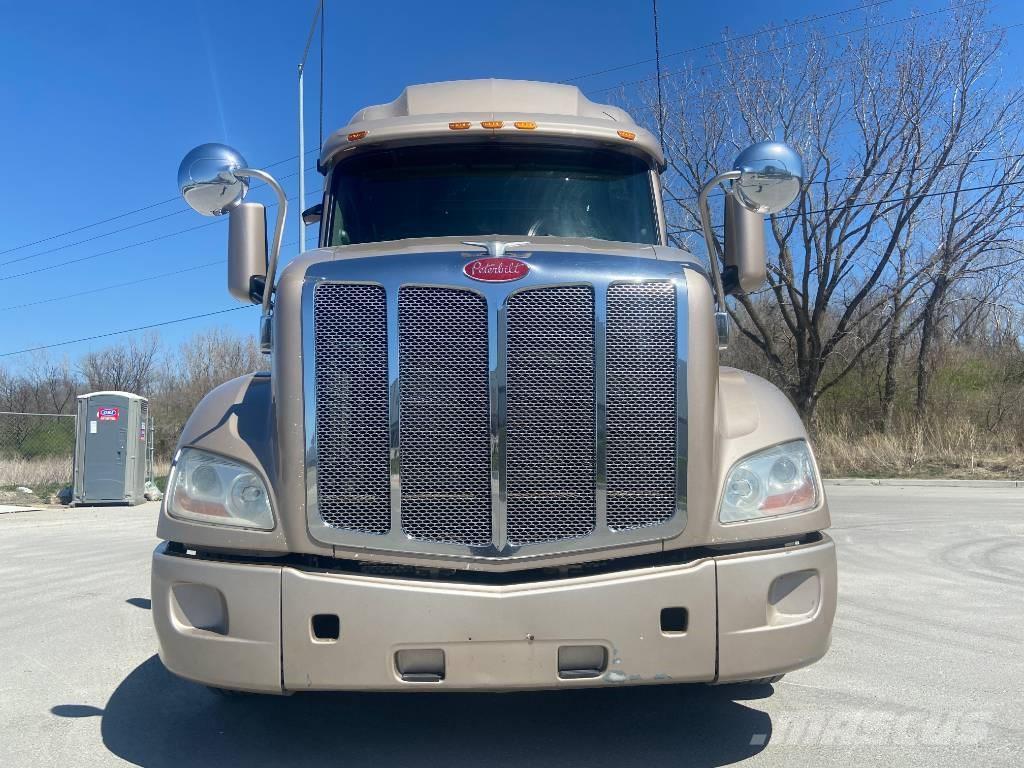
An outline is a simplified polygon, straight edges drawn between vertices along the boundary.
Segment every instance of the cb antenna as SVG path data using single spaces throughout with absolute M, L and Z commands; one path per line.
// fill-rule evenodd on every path
M 305 153 L 304 130 L 304 108 L 303 103 L 304 89 L 303 80 L 304 70 L 310 47 L 317 24 L 323 10 L 324 0 L 319 0 L 313 19 L 302 57 L 298 67 L 298 137 L 299 141 L 298 160 L 298 203 L 298 226 L 299 230 L 298 249 L 300 255 L 305 249 L 305 225 L 302 219 L 302 212 L 306 211 L 305 198 Z M 321 60 L 321 113 L 322 111 L 322 58 Z M 321 32 L 321 53 L 322 51 L 322 30 Z M 321 132 L 322 130 L 322 116 L 321 118 Z
M 657 93 L 657 120 L 659 132 L 659 140 L 663 154 L 665 150 L 665 128 L 663 95 L 661 61 L 660 56 L 660 40 L 659 21 L 657 4 L 657 0 L 652 0 L 654 32 L 655 61 L 656 65 Z

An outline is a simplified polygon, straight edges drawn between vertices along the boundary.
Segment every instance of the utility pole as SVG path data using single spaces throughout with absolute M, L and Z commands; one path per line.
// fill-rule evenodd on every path
M 306 210 L 305 191 L 305 152 L 304 129 L 304 69 L 313 35 L 319 18 L 322 12 L 324 0 L 319 0 L 313 19 L 301 61 L 298 65 L 298 178 L 298 226 L 299 230 L 298 249 L 300 255 L 305 249 L 305 225 L 302 219 L 302 213 Z

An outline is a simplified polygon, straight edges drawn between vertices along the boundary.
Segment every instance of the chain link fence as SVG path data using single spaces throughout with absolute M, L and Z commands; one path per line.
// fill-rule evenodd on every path
M 25 494 L 24 488 L 30 489 L 39 500 L 44 500 L 72 482 L 77 417 L 73 414 L 51 414 L 0 412 L 0 495 Z

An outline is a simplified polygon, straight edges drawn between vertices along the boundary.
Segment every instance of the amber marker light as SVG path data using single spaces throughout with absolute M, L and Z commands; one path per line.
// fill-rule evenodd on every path
M 537 123 L 533 121 L 514 121 L 514 128 L 522 130 L 532 130 L 537 128 Z
M 632 141 L 636 139 L 636 135 L 634 132 L 622 130 L 618 130 L 617 133 L 621 138 Z
M 457 122 L 450 122 L 448 125 L 449 129 L 454 130 L 467 130 L 471 127 L 471 123 L 467 121 L 459 121 Z
M 503 127 L 504 123 L 500 120 L 490 120 L 486 121 L 482 121 L 481 126 L 486 129 L 499 129 Z
M 360 140 L 366 137 L 368 133 L 366 130 L 349 133 L 347 136 L 348 141 L 352 142 Z

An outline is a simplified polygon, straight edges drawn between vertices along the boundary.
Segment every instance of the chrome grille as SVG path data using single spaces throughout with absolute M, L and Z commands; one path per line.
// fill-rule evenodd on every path
M 686 304 L 675 305 L 697 273 L 671 262 L 596 253 L 536 252 L 529 256 L 530 274 L 515 283 L 475 284 L 463 274 L 467 256 L 459 251 L 327 261 L 309 265 L 302 293 L 304 372 L 307 514 L 312 539 L 337 546 L 439 557 L 517 557 L 630 545 L 678 535 L 686 526 Z
M 593 292 L 590 287 L 568 286 L 521 291 L 510 296 L 507 305 L 507 429 L 506 433 L 507 533 L 509 543 L 519 545 L 586 536 L 594 530 L 596 520 L 594 450 L 595 440 Z
M 452 289 L 408 286 L 400 289 L 398 305 L 400 362 L 401 506 L 402 529 L 407 535 L 420 540 L 487 547 L 492 541 L 489 466 L 488 316 L 486 300 L 474 292 Z
M 615 531 L 662 524 L 674 515 L 676 500 L 676 305 L 674 284 L 667 282 L 612 284 L 607 293 L 606 387 L 607 399 L 607 524 Z
M 314 294 L 317 483 L 319 514 L 328 526 L 371 534 L 385 534 L 391 529 L 388 412 L 388 346 L 385 290 L 377 286 L 319 283 Z

